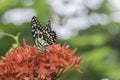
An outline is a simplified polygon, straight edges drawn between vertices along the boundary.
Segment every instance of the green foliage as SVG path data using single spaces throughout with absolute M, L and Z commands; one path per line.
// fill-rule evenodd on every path
M 102 45 L 106 43 L 106 36 L 102 34 L 96 34 L 94 35 L 90 35 L 78 36 L 74 37 L 71 39 L 69 41 L 70 44 L 77 47 L 82 47 L 91 45 L 92 46 L 97 46 L 95 47 Z
M 15 48 L 17 48 L 19 43 L 19 37 L 20 33 L 19 33 L 15 36 L 8 33 L 6 33 L 0 32 L 0 36 L 6 36 L 10 37 L 15 40 L 15 43 L 11 45 Z M 12 46 L 11 48 L 7 51 L 12 51 Z

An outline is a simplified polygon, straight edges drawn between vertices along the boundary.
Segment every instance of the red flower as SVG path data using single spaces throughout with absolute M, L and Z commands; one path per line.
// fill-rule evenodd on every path
M 72 50 L 69 50 L 67 45 L 60 46 L 62 45 L 58 44 L 54 44 L 46 47 L 49 51 L 47 51 L 37 52 L 37 50 L 35 46 L 30 46 L 25 43 L 25 40 L 24 43 L 24 47 L 21 47 L 19 44 L 19 47 L 15 49 L 13 47 L 13 51 L 11 52 L 7 52 L 4 58 L 3 56 L 0 61 L 0 80 L 55 80 L 60 77 L 66 74 L 72 70 L 75 69 L 80 72 L 80 67 L 78 65 L 80 62 L 82 58 L 81 56 L 79 57 L 75 57 L 74 55 L 76 51 L 76 49 Z

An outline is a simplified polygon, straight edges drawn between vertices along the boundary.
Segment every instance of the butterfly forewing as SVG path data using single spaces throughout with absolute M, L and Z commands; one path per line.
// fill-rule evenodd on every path
M 49 33 L 53 30 L 51 28 L 51 24 L 50 19 L 46 25 L 45 30 L 46 31 Z
M 56 38 L 56 34 L 53 30 L 52 32 L 51 24 L 50 20 L 49 20 L 45 28 L 46 35 L 47 34 L 49 34 L 44 36 L 48 37 L 47 41 L 50 45 L 51 44 L 55 43 Z
M 35 44 L 37 47 L 39 52 L 46 49 L 45 48 L 45 47 L 54 43 L 55 43 L 56 39 L 56 34 L 53 30 L 52 32 L 51 26 L 51 22 L 49 20 L 48 22 L 44 28 L 40 25 L 40 23 L 36 17 L 33 17 L 31 21 L 32 25 L 32 33 Z

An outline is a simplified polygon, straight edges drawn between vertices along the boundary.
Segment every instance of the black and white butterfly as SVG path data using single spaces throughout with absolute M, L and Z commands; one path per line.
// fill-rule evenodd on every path
M 40 52 L 46 49 L 45 47 L 49 45 L 51 45 L 56 42 L 56 34 L 51 28 L 51 24 L 50 19 L 48 22 L 45 27 L 42 27 L 38 19 L 34 16 L 33 16 L 31 21 L 32 25 L 32 34 L 36 47 L 37 45 L 38 51 L 39 52 Z

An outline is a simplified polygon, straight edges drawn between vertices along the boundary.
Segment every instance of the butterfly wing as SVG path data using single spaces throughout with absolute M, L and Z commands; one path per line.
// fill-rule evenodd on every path
M 50 45 L 56 42 L 56 36 L 57 38 L 55 31 L 53 31 L 51 27 L 51 24 L 50 19 L 46 25 L 45 30 L 47 35 L 44 35 L 49 39 L 46 40 Z
M 33 39 L 37 38 L 38 34 L 39 34 L 39 37 L 42 37 L 42 33 L 39 32 L 42 32 L 43 31 L 43 27 L 41 26 L 39 22 L 35 16 L 34 15 L 31 21 L 32 25 L 32 31 Z
M 33 17 L 31 21 L 32 25 L 32 33 L 35 44 L 37 47 L 39 52 L 46 49 L 45 48 L 45 47 L 54 43 L 56 39 L 56 35 L 54 31 L 52 31 L 51 26 L 51 24 L 49 20 L 48 23 L 44 29 L 40 24 L 40 23 L 37 19 L 36 17 Z
M 43 38 L 43 34 L 44 30 L 42 26 L 41 27 L 40 23 L 35 16 L 34 16 L 31 21 L 32 25 L 32 31 L 33 39 L 35 43 L 35 44 L 37 47 L 39 52 L 43 50 L 45 46 L 49 45 L 48 44 Z

